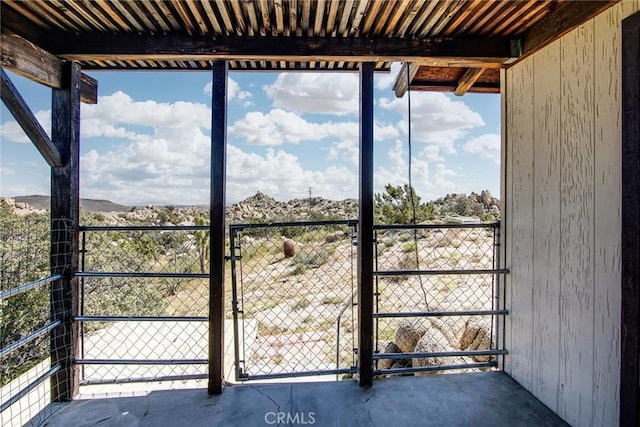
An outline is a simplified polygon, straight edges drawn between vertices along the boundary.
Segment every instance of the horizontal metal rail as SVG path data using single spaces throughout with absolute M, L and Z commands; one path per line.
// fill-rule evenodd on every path
M 86 322 L 115 322 L 138 321 L 147 321 L 151 322 L 158 321 L 171 321 L 180 322 L 199 321 L 206 322 L 210 318 L 202 316 L 197 317 L 179 316 L 75 316 L 73 321 Z
M 333 369 L 321 370 L 317 370 L 301 372 L 277 373 L 266 374 L 246 375 L 240 377 L 240 380 L 254 380 L 277 379 L 295 377 L 317 376 L 324 375 L 351 374 L 356 373 L 356 367 L 351 368 Z
M 78 365 L 185 365 L 208 364 L 208 359 L 78 359 L 74 361 Z
M 493 367 L 497 366 L 497 361 L 491 361 L 489 362 L 484 362 L 464 364 L 454 365 L 427 366 L 421 367 L 394 368 L 379 370 L 374 370 L 373 374 L 376 375 L 402 374 L 411 373 L 437 371 L 460 369 L 469 369 L 476 368 Z
M 143 225 L 137 226 L 87 226 L 81 225 L 79 228 L 79 232 L 88 231 L 102 232 L 107 231 L 200 231 L 198 230 L 209 231 L 209 225 L 197 225 L 175 226 L 157 225 L 147 226 Z
M 30 334 L 1 349 L 0 350 L 0 358 L 3 357 L 14 350 L 27 344 L 50 331 L 63 323 L 59 319 L 46 325 L 36 330 Z
M 358 220 L 353 219 L 349 220 L 335 220 L 313 221 L 284 222 L 260 223 L 248 223 L 230 224 L 229 226 L 231 230 L 253 229 L 258 228 L 292 227 L 299 226 L 330 226 L 337 225 L 335 226 L 343 225 L 354 226 L 358 224 Z
M 373 318 L 394 318 L 417 317 L 434 317 L 457 316 L 472 316 L 495 315 L 509 315 L 509 310 L 504 309 L 502 310 L 478 310 L 456 311 L 438 311 L 416 312 L 383 312 L 373 313 Z
M 397 360 L 404 359 L 431 358 L 429 357 L 445 357 L 468 356 L 480 356 L 501 355 L 508 354 L 508 350 L 480 350 L 458 351 L 432 352 L 422 352 L 400 353 L 380 353 L 372 355 L 374 360 L 391 359 Z
M 509 269 L 469 269 L 465 270 L 405 270 L 383 271 L 373 271 L 374 276 L 416 276 L 439 275 L 461 275 L 506 274 L 510 273 Z
M 162 381 L 180 381 L 189 380 L 208 379 L 208 374 L 190 374 L 186 375 L 161 376 L 149 377 L 130 378 L 114 379 L 108 379 L 86 380 L 80 381 L 80 385 L 96 385 L 115 384 Z
M 374 230 L 402 230 L 425 229 L 454 229 L 477 228 L 494 229 L 499 227 L 500 223 L 498 221 L 493 223 L 457 223 L 435 224 L 378 224 L 374 225 Z
M 112 277 L 135 278 L 188 278 L 192 279 L 203 278 L 209 278 L 209 273 L 173 273 L 151 272 L 106 272 L 84 271 L 79 271 L 74 273 L 76 277 Z
M 17 287 L 0 292 L 0 300 L 6 299 L 47 284 L 55 281 L 61 278 L 61 274 L 55 274 L 50 276 L 17 286 Z
M 3 412 L 26 395 L 61 369 L 61 366 L 58 362 L 56 365 L 52 366 L 49 370 L 22 389 L 16 394 L 2 403 L 0 406 L 0 412 Z

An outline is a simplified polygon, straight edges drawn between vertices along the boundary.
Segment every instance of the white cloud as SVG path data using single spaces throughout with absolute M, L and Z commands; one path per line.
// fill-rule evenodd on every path
M 92 133 L 84 136 L 103 136 L 103 131 L 98 124 L 101 123 L 109 127 L 117 123 L 124 124 L 132 124 L 142 126 L 170 128 L 186 128 L 193 127 L 210 128 L 211 122 L 210 108 L 204 104 L 181 101 L 170 103 L 160 103 L 152 100 L 142 101 L 136 101 L 124 92 L 118 91 L 110 95 L 100 97 L 99 104 L 82 106 L 82 122 L 92 119 L 96 120 L 90 128 Z
M 81 181 L 83 196 L 88 197 L 114 199 L 130 203 L 137 203 L 147 201 L 165 201 L 169 203 L 203 203 L 208 199 L 209 189 L 209 155 L 210 139 L 198 128 L 180 129 L 180 139 L 176 138 L 178 132 L 173 129 L 156 129 L 153 135 L 137 134 L 131 142 L 120 145 L 115 149 L 100 153 L 96 150 L 91 150 L 81 157 Z
M 330 148 L 327 160 L 343 159 L 357 168 L 359 164 L 359 131 L 357 123 L 349 123 L 349 127 L 341 137 L 343 138 L 338 142 L 333 144 Z M 394 126 L 382 124 L 374 123 L 374 140 L 378 142 L 399 137 L 399 131 Z
M 247 100 L 252 97 L 252 93 L 240 89 L 240 85 L 236 81 L 229 77 L 227 85 L 227 95 L 228 101 L 238 100 L 241 101 Z M 210 82 L 205 85 L 203 89 L 203 93 L 207 95 L 212 95 L 212 82 Z
M 273 84 L 264 86 L 263 89 L 275 107 L 299 113 L 314 113 L 340 115 L 358 114 L 359 87 L 358 75 L 350 73 L 281 73 Z
M 357 176 L 355 172 L 345 167 L 330 166 L 322 171 L 314 171 L 304 169 L 296 156 L 281 150 L 269 149 L 264 157 L 254 153 L 247 153 L 232 145 L 228 146 L 228 164 L 227 168 L 228 180 L 227 189 L 229 202 L 236 202 L 259 191 L 281 200 L 304 197 L 310 186 L 315 193 L 331 199 L 342 199 L 352 197 L 357 197 Z
M 485 158 L 492 159 L 495 163 L 500 164 L 501 158 L 501 138 L 499 134 L 485 134 L 478 137 L 470 139 L 464 146 L 465 151 L 472 154 L 477 154 Z
M 15 170 L 8 167 L 1 166 L 0 169 L 0 176 L 6 176 L 15 175 L 16 171 Z
M 418 195 L 425 201 L 434 199 L 455 190 L 456 186 L 452 179 L 458 175 L 452 170 L 447 168 L 444 162 L 430 160 L 431 155 L 426 149 L 412 157 L 412 183 Z M 387 153 L 390 163 L 390 167 L 380 167 L 374 174 L 374 189 L 376 193 L 384 191 L 384 186 L 389 183 L 396 186 L 408 183 L 408 170 L 407 153 L 404 148 L 405 143 L 398 140 Z
M 374 78 L 375 78 L 375 87 L 380 90 L 391 89 L 394 82 L 401 68 L 402 63 L 398 62 L 393 62 L 388 73 L 377 73 Z
M 0 124 L 0 136 L 3 141 L 18 143 L 29 143 L 31 142 L 20 126 L 15 120 L 11 120 L 4 123 Z M 35 113 L 34 115 L 47 134 L 50 134 L 51 122 L 51 110 L 43 110 Z
M 135 101 L 121 91 L 111 96 L 101 97 L 100 104 L 83 112 L 83 134 L 90 137 L 106 136 L 124 140 L 108 151 L 97 149 L 89 150 L 81 159 L 83 196 L 88 197 L 112 199 L 127 203 L 138 203 L 146 201 L 164 201 L 168 203 L 191 204 L 207 203 L 209 197 L 210 155 L 210 137 L 202 132 L 211 126 L 209 109 L 200 104 L 178 102 L 170 104 L 162 104 L 151 101 Z M 280 199 L 302 197 L 311 186 L 317 194 L 338 199 L 356 196 L 357 181 L 355 173 L 345 167 L 331 166 L 319 171 L 305 170 L 296 156 L 281 150 L 269 150 L 266 156 L 245 152 L 232 144 L 228 146 L 227 187 L 229 203 L 236 202 L 260 190 Z M 316 124 L 308 122 L 295 114 L 281 110 L 274 110 L 268 114 L 250 113 L 231 128 L 251 141 L 250 135 L 263 134 L 267 143 L 273 144 L 282 140 L 293 143 L 303 140 L 316 140 L 329 137 L 357 140 L 357 124 L 349 122 Z M 193 116 L 180 122 L 174 122 L 172 114 L 182 117 L 190 111 Z M 385 135 L 393 134 L 395 128 L 383 125 L 379 132 Z M 125 118 L 121 114 L 121 108 L 129 113 Z M 131 128 L 130 124 L 149 128 Z
M 229 127 L 229 133 L 244 138 L 247 143 L 254 145 L 275 146 L 287 143 L 296 144 L 303 141 L 320 141 L 327 138 L 338 139 L 343 145 L 349 142 L 357 142 L 359 135 L 358 122 L 329 122 L 315 123 L 306 120 L 298 114 L 277 108 L 265 113 L 254 111 L 249 113 Z M 374 135 L 377 140 L 391 139 L 399 136 L 398 130 L 392 125 L 375 123 L 374 128 Z
M 266 114 L 259 112 L 249 112 L 244 117 L 233 124 L 229 129 L 230 133 L 239 136 L 244 137 L 247 143 L 257 145 L 268 145 L 272 146 L 287 143 L 291 143 L 296 144 L 304 140 L 318 140 L 322 139 L 328 135 L 326 128 L 328 126 L 308 122 L 296 114 L 279 109 L 275 109 Z
M 454 101 L 443 93 L 429 92 L 412 92 L 411 97 L 411 104 L 412 140 L 438 147 L 438 151 L 450 154 L 455 154 L 454 142 L 465 136 L 468 130 L 485 124 L 480 115 L 470 109 L 467 105 L 460 101 Z M 396 125 L 405 133 L 407 128 L 407 101 L 406 97 L 401 99 L 380 98 L 379 104 L 381 108 L 398 112 L 403 115 L 403 120 Z
M 117 194 L 120 201 L 135 203 L 147 201 L 160 201 L 183 204 L 206 204 L 209 197 L 209 166 L 208 145 L 195 141 L 191 149 L 173 150 L 171 145 L 153 141 L 153 150 L 145 143 L 132 143 L 117 150 L 102 154 L 92 150 L 82 157 L 83 194 L 89 194 L 93 197 L 112 198 Z M 315 193 L 329 198 L 340 199 L 357 196 L 357 176 L 354 171 L 345 167 L 329 166 L 324 170 L 316 171 L 304 169 L 297 157 L 282 150 L 269 150 L 265 156 L 254 153 L 248 153 L 229 143 L 227 150 L 227 203 L 235 203 L 259 191 L 281 200 L 304 197 L 309 187 L 313 187 Z
M 173 103 L 160 103 L 151 100 L 143 101 L 137 101 L 119 90 L 111 95 L 101 96 L 98 104 L 91 105 L 81 104 L 81 137 L 85 138 L 100 137 L 105 137 L 135 139 L 136 134 L 119 125 L 131 125 L 146 126 L 152 128 L 178 128 L 182 129 L 195 127 L 209 129 L 211 124 L 210 108 L 203 104 L 180 101 Z M 16 121 L 9 121 L 0 125 L 0 134 L 5 141 L 28 143 L 28 139 Z M 36 117 L 47 133 L 51 126 L 51 110 L 36 112 Z
M 329 152 L 327 158 L 329 160 L 334 160 L 341 159 L 356 167 L 359 165 L 359 148 L 357 140 L 350 139 L 346 139 L 334 144 L 330 147 Z

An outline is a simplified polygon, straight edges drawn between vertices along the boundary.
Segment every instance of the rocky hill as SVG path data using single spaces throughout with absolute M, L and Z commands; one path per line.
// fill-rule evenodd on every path
M 472 192 L 468 197 L 464 194 L 458 193 L 449 194 L 432 202 L 437 216 L 442 217 L 453 215 L 457 215 L 469 217 L 477 217 L 484 220 L 496 220 L 501 218 L 501 207 L 500 200 L 492 196 L 489 190 L 484 190 L 479 194 Z
M 120 205 L 107 200 L 85 199 L 84 198 L 80 200 L 80 208 L 88 212 L 128 212 L 131 208 L 131 206 Z M 22 206 L 27 205 L 36 210 L 45 210 L 50 208 L 50 196 L 38 195 L 30 195 L 28 196 L 20 196 L 12 198 L 15 204 Z
M 226 211 L 227 223 L 239 223 L 342 219 L 358 218 L 358 200 L 348 199 L 337 201 L 317 197 L 291 200 L 286 202 L 279 201 L 259 191 L 258 193 L 228 207 Z M 132 207 L 118 204 L 105 200 L 81 199 L 81 210 L 93 214 L 97 221 L 112 225 L 129 223 L 162 224 L 192 224 L 196 217 L 209 218 L 208 206 L 164 206 L 148 205 L 144 207 Z M 463 217 L 473 219 L 492 221 L 500 218 L 500 202 L 486 189 L 479 194 L 472 192 L 468 197 L 464 194 L 450 194 L 431 202 L 437 218 Z M 32 212 L 44 212 L 49 206 L 49 196 L 26 196 L 11 198 L 2 198 L 3 202 L 12 207 L 16 213 L 25 214 Z
M 329 200 L 319 197 L 291 200 L 287 202 L 281 202 L 263 193 L 259 192 L 252 196 L 227 208 L 227 221 L 232 222 L 251 222 L 295 220 L 340 219 L 349 219 L 357 217 L 358 211 L 358 202 L 354 199 L 347 199 L 340 201 Z

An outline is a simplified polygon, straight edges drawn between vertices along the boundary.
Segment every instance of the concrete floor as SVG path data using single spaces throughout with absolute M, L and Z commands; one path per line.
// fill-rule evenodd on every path
M 191 426 L 259 426 L 282 425 L 355 426 L 556 426 L 567 425 L 541 403 L 501 371 L 416 377 L 398 377 L 375 381 L 372 388 L 361 388 L 353 381 L 306 383 L 240 385 L 230 386 L 219 396 L 210 396 L 202 389 L 154 391 L 145 396 L 74 401 L 48 419 L 43 425 L 52 427 L 95 426 Z

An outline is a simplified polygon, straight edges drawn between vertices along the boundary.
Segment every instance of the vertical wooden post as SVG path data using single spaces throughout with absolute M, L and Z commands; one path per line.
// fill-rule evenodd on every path
M 79 382 L 78 371 L 75 361 L 78 355 L 78 326 L 73 320 L 73 316 L 78 313 L 79 301 L 77 282 L 73 275 L 78 265 L 78 239 L 77 226 L 79 218 L 79 149 L 80 127 L 80 66 L 74 62 L 64 63 L 63 76 L 63 88 L 52 90 L 52 142 L 59 151 L 63 167 L 51 168 L 51 274 L 62 274 L 61 279 L 51 283 L 51 320 L 61 320 L 63 324 L 52 330 L 50 342 L 51 346 L 51 366 L 59 364 L 62 368 L 51 377 L 51 397 L 54 402 L 69 401 L 77 395 Z M 64 225 L 71 227 L 65 229 Z
M 358 266 L 358 364 L 359 386 L 372 386 L 373 372 L 373 271 L 374 267 L 373 238 L 374 208 L 373 187 L 373 164 L 374 92 L 373 77 L 375 64 L 369 62 L 360 64 L 360 100 L 359 185 Z
M 621 272 L 622 291 L 621 370 L 620 397 L 620 426 L 637 426 L 640 422 L 640 391 L 638 383 L 640 372 L 640 313 L 640 261 L 638 257 L 640 250 L 640 12 L 622 21 L 622 184 Z
M 224 312 L 225 244 L 225 202 L 226 156 L 226 131 L 227 85 L 228 63 L 223 61 L 213 63 L 212 90 L 211 168 L 210 209 L 210 287 L 209 310 L 209 379 L 208 390 L 210 394 L 221 394 L 224 388 L 224 326 L 225 316 Z

